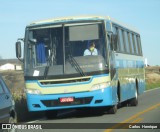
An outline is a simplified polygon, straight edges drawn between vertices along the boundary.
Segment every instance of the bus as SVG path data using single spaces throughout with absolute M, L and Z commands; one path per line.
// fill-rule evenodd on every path
M 79 109 L 87 108 L 92 109 L 97 108 L 101 108 L 108 111 L 109 113 L 114 114 L 117 112 L 117 105 L 127 102 L 128 105 L 133 106 L 138 106 L 138 96 L 144 92 L 145 88 L 145 73 L 142 49 L 140 37 L 140 33 L 134 28 L 118 21 L 108 16 L 79 16 L 77 17 L 65 17 L 33 22 L 25 27 L 25 38 L 19 38 L 16 43 L 16 57 L 20 60 L 24 62 L 24 73 L 26 98 L 29 111 L 45 111 L 47 118 L 56 117 L 59 110 L 66 109 Z M 85 55 L 84 51 L 92 52 L 90 48 L 92 42 L 92 50 L 96 50 L 96 54 L 91 54 Z M 21 48 L 22 40 L 24 44 L 23 57 L 22 59 Z

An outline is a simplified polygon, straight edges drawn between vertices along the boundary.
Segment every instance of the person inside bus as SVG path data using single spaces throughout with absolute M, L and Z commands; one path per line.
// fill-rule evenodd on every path
M 94 42 L 90 42 L 89 47 L 90 48 L 87 48 L 84 52 L 84 56 L 91 55 L 98 55 L 98 52 L 96 48 L 95 47 L 95 43 Z

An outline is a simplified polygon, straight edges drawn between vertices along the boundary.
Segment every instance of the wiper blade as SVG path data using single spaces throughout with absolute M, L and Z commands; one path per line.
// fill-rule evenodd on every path
M 69 62 L 70 62 L 73 67 L 74 65 L 74 67 L 76 70 L 77 71 L 83 76 L 87 76 L 85 74 L 77 62 L 72 55 L 69 55 Z
M 53 50 L 51 50 L 51 53 L 47 60 L 47 66 L 45 68 L 44 75 L 44 79 L 46 79 L 48 74 L 49 69 L 49 65 L 52 66 L 55 60 L 55 58 L 53 58 Z M 54 59 L 54 60 L 53 61 L 53 59 Z
M 45 68 L 44 75 L 44 79 L 46 79 L 48 74 L 49 68 L 48 64 Z

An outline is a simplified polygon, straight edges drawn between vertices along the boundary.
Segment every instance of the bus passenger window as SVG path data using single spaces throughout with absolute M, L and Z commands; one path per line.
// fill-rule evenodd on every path
M 119 41 L 120 47 L 120 51 L 123 52 L 125 51 L 124 44 L 123 40 L 122 31 L 123 30 L 119 29 Z
M 131 42 L 130 34 L 131 33 L 127 32 L 127 35 L 129 47 L 129 52 L 132 53 L 132 49 Z
M 142 55 L 141 47 L 140 38 L 137 34 L 136 36 L 138 48 L 138 51 L 139 55 Z
M 124 52 L 126 52 L 126 42 L 125 37 L 124 30 L 122 30 L 122 35 L 123 39 L 122 37 L 123 41 Z
M 131 50 L 132 48 L 131 53 L 134 54 L 134 46 L 132 37 L 132 33 L 129 33 L 130 38 Z
M 129 44 L 128 36 L 126 31 L 124 31 L 124 36 L 126 47 L 126 52 L 129 53 L 130 53 L 130 49 Z
M 132 34 L 132 38 L 133 46 L 134 51 L 133 49 L 135 55 L 136 53 L 136 47 L 135 43 L 134 34 Z
M 136 54 L 140 54 L 138 52 L 138 48 L 137 41 L 135 33 L 134 36 L 135 46 L 135 50 Z

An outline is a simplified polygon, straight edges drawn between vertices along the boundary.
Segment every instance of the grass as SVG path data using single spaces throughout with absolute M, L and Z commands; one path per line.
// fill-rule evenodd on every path
M 148 90 L 160 87 L 160 82 L 156 82 L 152 83 L 146 83 L 146 90 Z

